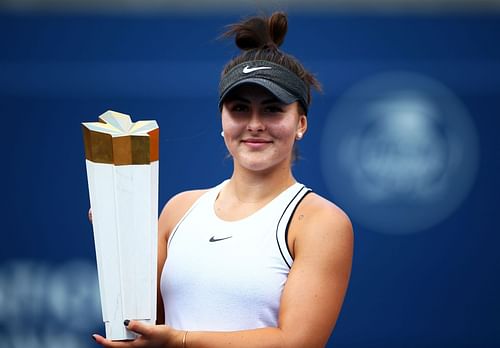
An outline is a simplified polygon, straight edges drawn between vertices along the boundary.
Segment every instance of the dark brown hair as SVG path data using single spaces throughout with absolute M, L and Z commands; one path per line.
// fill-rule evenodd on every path
M 247 61 L 262 60 L 269 61 L 281 65 L 295 73 L 300 79 L 304 81 L 307 87 L 307 106 L 311 101 L 311 86 L 321 92 L 321 85 L 314 75 L 305 69 L 301 63 L 294 57 L 280 50 L 279 47 L 283 44 L 288 27 L 288 22 L 286 14 L 282 12 L 275 12 L 270 17 L 264 16 L 259 16 L 251 17 L 240 22 L 228 26 L 228 30 L 221 35 L 224 37 L 234 37 L 236 46 L 242 50 L 240 54 L 228 62 L 224 67 L 221 76 L 222 77 L 233 67 L 239 64 Z

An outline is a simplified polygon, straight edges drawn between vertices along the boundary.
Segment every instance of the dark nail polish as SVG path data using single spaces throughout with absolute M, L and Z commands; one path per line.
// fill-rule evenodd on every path
M 91 336 L 94 341 L 96 341 L 96 339 L 94 335 Z
M 124 319 L 124 326 L 128 327 L 127 326 L 129 325 L 130 321 L 130 320 L 126 319 L 125 321 Z

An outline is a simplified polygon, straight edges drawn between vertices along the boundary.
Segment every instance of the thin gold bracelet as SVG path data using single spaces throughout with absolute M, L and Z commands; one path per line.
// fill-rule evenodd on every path
M 186 339 L 188 332 L 189 331 L 185 331 L 184 336 L 183 334 L 182 344 L 182 348 L 186 348 Z

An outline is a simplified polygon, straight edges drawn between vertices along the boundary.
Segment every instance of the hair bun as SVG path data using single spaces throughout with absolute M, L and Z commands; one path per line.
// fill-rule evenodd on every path
M 286 32 L 287 34 L 288 23 L 286 15 L 282 12 L 276 12 L 268 19 L 269 31 L 270 37 L 277 47 L 280 47 L 283 43 L 285 38 Z
M 236 46 L 242 50 L 265 49 L 277 49 L 284 41 L 287 30 L 287 16 L 282 12 L 275 12 L 269 17 L 262 16 L 252 17 L 241 22 L 229 26 L 229 30 L 222 35 L 229 37 L 234 35 Z

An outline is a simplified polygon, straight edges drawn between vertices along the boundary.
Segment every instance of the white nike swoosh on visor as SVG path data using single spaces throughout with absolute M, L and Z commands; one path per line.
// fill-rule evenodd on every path
M 250 68 L 249 66 L 245 66 L 242 72 L 245 74 L 251 73 L 251 72 L 259 70 L 267 69 L 271 69 L 271 67 L 266 67 L 266 66 Z

